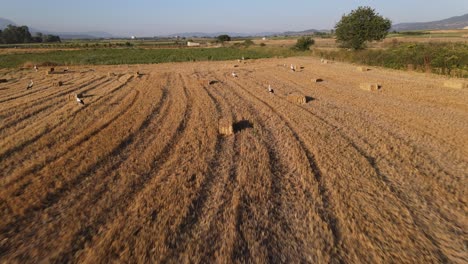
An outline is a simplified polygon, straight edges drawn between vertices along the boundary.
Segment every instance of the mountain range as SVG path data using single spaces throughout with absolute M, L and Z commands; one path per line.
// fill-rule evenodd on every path
M 420 30 L 439 29 L 462 29 L 468 26 L 468 14 L 457 16 L 442 20 L 429 22 L 407 23 L 401 23 L 393 25 L 391 30 L 402 31 Z M 281 36 L 289 36 L 293 35 L 296 36 L 313 34 L 319 32 L 329 32 L 329 30 L 324 30 L 308 29 L 310 30 L 298 31 L 274 32 L 246 33 L 226 32 L 205 33 L 201 32 L 191 32 L 181 33 L 159 36 L 157 37 L 195 37 L 193 36 L 202 37 L 208 37 L 210 38 L 225 34 L 235 37 L 266 37 L 278 35 Z M 42 32 L 40 33 L 47 34 L 57 35 L 64 39 L 85 39 L 108 38 L 120 38 L 120 36 L 116 36 L 106 32 L 97 31 L 95 32 L 55 32 L 37 29 L 33 27 L 29 27 L 31 33 Z M 0 30 L 4 28 L 9 24 L 16 25 L 16 23 L 8 19 L 0 18 Z
M 393 25 L 391 30 L 401 31 L 424 30 L 440 30 L 459 29 L 463 29 L 468 26 L 468 14 L 464 14 L 466 15 L 452 17 L 447 19 L 436 21 L 429 22 L 407 23 L 401 23 Z
M 159 37 L 195 37 L 204 37 L 211 38 L 226 34 L 232 37 L 261 37 L 265 36 L 265 37 L 278 35 L 283 36 L 288 36 L 295 35 L 293 36 L 304 35 L 308 35 L 313 34 L 319 32 L 329 32 L 329 30 L 323 30 L 309 29 L 311 30 L 299 31 L 276 32 L 270 32 L 248 33 L 225 32 L 204 33 L 202 32 L 192 32 L 172 34 L 168 35 L 160 36 Z

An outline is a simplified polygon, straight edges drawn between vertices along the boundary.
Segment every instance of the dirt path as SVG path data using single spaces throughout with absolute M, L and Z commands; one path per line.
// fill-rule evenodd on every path
M 187 262 L 204 263 L 259 262 L 350 263 L 401 262 L 410 263 L 425 262 L 468 263 L 467 245 L 468 91 L 443 88 L 444 77 L 379 69 L 359 73 L 353 65 L 341 63 L 323 64 L 312 58 L 295 58 L 249 61 L 234 69 L 234 62 L 211 62 L 126 66 L 72 67 L 69 72 L 49 76 L 26 70 L 7 72 L 10 82 L 0 84 L 0 172 L 0 262 L 86 262 L 90 263 L 121 262 Z M 218 134 L 218 121 L 221 117 L 233 120 L 235 133 L 229 137 Z M 359 83 L 374 82 L 382 85 L 382 90 L 371 92 L 360 90 Z M 307 104 L 299 104 L 288 100 L 287 95 L 293 92 L 307 96 Z M 72 96 L 83 92 L 85 105 L 79 106 Z M 304 67 L 293 73 L 283 64 Z M 30 79 L 35 83 L 33 89 L 25 90 Z M 54 87 L 52 82 L 62 80 L 64 86 Z M 274 88 L 274 95 L 267 92 L 268 84 Z M 314 83 L 311 78 L 322 78 L 324 82 Z M 238 78 L 230 76 L 234 70 Z

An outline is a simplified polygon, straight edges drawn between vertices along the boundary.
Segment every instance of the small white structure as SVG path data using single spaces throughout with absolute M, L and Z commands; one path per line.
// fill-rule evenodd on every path
M 131 36 L 131 39 L 134 40 L 136 39 L 136 36 Z
M 200 43 L 192 42 L 187 42 L 187 46 L 190 47 L 199 47 L 200 45 Z
M 264 41 L 268 39 L 265 37 L 262 38 L 263 42 Z

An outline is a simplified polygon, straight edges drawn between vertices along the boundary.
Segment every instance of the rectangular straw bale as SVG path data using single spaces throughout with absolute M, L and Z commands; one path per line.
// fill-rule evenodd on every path
M 219 120 L 218 125 L 219 133 L 222 135 L 231 135 L 234 133 L 233 124 L 232 120 L 225 118 Z
M 306 102 L 306 97 L 302 95 L 295 94 L 291 94 L 287 96 L 287 100 L 291 102 L 301 104 L 305 104 Z

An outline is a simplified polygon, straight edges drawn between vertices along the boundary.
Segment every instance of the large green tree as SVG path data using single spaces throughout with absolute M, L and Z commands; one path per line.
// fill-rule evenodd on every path
M 13 43 L 26 43 L 31 42 L 32 38 L 32 37 L 27 26 L 22 26 L 18 27 L 13 25 L 9 25 L 3 30 L 2 35 L 3 41 L 8 44 Z
M 29 28 L 26 26 L 20 26 L 8 25 L 2 32 L 0 29 L 0 43 L 11 44 L 29 43 L 36 42 L 40 43 L 43 42 L 61 42 L 60 37 L 53 35 L 45 35 L 39 32 L 33 37 L 29 31 Z
M 365 43 L 368 41 L 380 40 L 384 39 L 387 35 L 392 23 L 389 19 L 384 18 L 377 13 L 370 7 L 359 7 L 355 10 L 351 11 L 351 13 L 342 17 L 335 27 L 335 31 L 337 40 L 341 45 L 341 47 L 347 48 L 351 48 L 356 50 L 365 48 Z

